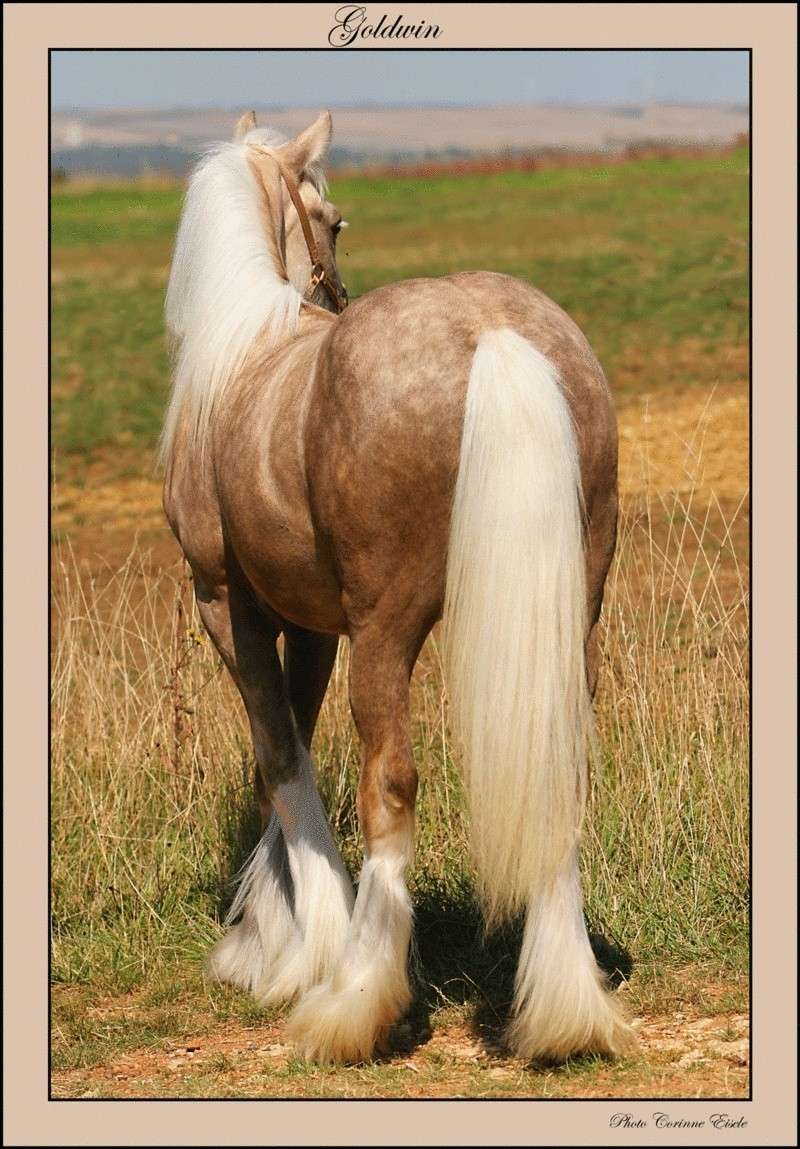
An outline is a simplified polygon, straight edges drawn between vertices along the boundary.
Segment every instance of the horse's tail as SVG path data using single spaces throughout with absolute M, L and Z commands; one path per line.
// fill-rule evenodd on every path
M 481 335 L 470 372 L 449 543 L 444 617 L 446 662 L 451 718 L 461 745 L 478 884 L 488 926 L 526 909 L 527 919 L 517 981 L 511 1038 L 519 1053 L 531 1057 L 563 1057 L 580 1049 L 617 1053 L 626 1043 L 627 1029 L 604 990 L 583 921 L 577 850 L 586 789 L 586 755 L 591 719 L 584 658 L 586 603 L 581 484 L 575 429 L 553 365 L 510 328 Z

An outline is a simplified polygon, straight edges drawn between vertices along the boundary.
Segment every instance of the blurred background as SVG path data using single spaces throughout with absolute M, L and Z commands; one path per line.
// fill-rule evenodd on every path
M 414 1095 L 542 1095 L 743 1096 L 747 1090 L 748 787 L 749 59 L 745 52 L 91 52 L 51 54 L 51 419 L 53 570 L 53 1060 L 55 1096 Z M 297 133 L 325 106 L 334 114 L 329 193 L 350 223 L 338 245 L 338 265 L 353 298 L 392 280 L 484 267 L 530 280 L 569 312 L 592 342 L 614 392 L 620 429 L 621 534 L 605 602 L 606 646 L 597 709 L 600 743 L 583 861 L 590 923 L 629 948 L 636 964 L 628 990 L 648 1060 L 610 1072 L 583 1065 L 547 1076 L 495 1061 L 488 1087 L 484 1062 L 464 1056 L 461 1029 L 477 1009 L 494 1025 L 510 995 L 515 934 L 481 947 L 435 636 L 424 649 L 415 678 L 414 743 L 421 780 L 418 863 L 411 877 L 426 1008 L 435 1040 L 414 1053 L 415 1073 L 396 1074 L 391 1061 L 357 1077 L 333 1070 L 312 1078 L 291 1060 L 275 1020 L 268 1073 L 247 1034 L 274 1024 L 243 998 L 203 983 L 200 960 L 218 933 L 232 874 L 253 842 L 252 753 L 238 703 L 192 612 L 191 589 L 162 513 L 155 450 L 170 382 L 162 307 L 187 171 L 207 143 L 229 137 L 241 112 L 255 108 L 259 123 Z M 350 867 L 359 867 L 354 796 L 359 747 L 348 714 L 344 642 L 314 744 L 328 808 Z M 198 1053 L 191 1065 L 167 1053 L 191 1038 Z
M 744 52 L 358 52 L 101 52 L 54 52 L 52 58 L 52 161 L 56 172 L 130 175 L 156 171 L 183 174 L 199 146 L 228 135 L 231 117 L 241 108 L 254 107 L 275 126 L 295 134 L 321 106 L 337 108 L 337 132 L 330 160 L 332 167 L 476 157 L 480 155 L 528 156 L 556 151 L 619 153 L 648 146 L 729 144 L 748 131 L 748 57 Z

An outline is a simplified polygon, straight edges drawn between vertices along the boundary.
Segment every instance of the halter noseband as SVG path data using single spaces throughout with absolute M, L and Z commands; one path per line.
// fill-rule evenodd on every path
M 337 313 L 341 313 L 348 304 L 347 295 L 341 295 L 328 275 L 320 257 L 307 212 L 296 183 L 294 179 L 274 152 L 267 152 L 276 164 L 298 215 L 312 267 L 312 273 L 308 286 L 302 296 L 310 302 L 319 284 L 323 286 L 332 302 Z

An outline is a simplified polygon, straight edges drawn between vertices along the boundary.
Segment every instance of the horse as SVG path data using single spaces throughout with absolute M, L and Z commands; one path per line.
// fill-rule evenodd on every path
M 211 976 L 249 991 L 263 1004 L 294 1003 L 286 1028 L 301 1057 L 322 1062 L 359 1062 L 373 1057 L 412 1001 L 408 965 L 413 911 L 404 876 L 413 857 L 417 775 L 410 737 L 409 678 L 433 624 L 443 618 L 446 683 L 468 801 L 472 855 L 487 928 L 524 913 L 525 922 L 507 1035 L 509 1049 L 526 1060 L 561 1061 L 580 1052 L 616 1057 L 631 1048 L 632 1032 L 595 960 L 584 922 L 578 851 L 587 787 L 587 751 L 599 656 L 597 627 L 617 522 L 617 430 L 608 383 L 583 333 L 555 303 L 526 282 L 487 270 L 400 281 L 369 292 L 350 304 L 336 265 L 336 237 L 346 223 L 328 196 L 323 168 L 333 132 L 328 112 L 293 139 L 261 127 L 250 112 L 237 123 L 233 139 L 209 149 L 188 180 L 164 308 L 176 361 L 161 443 L 165 514 L 191 569 L 198 613 L 243 699 L 252 735 L 263 834 L 245 867 L 221 938 L 208 959 Z M 349 702 L 363 752 L 356 804 L 365 851 L 355 894 L 318 791 L 310 744 L 341 636 L 349 638 Z

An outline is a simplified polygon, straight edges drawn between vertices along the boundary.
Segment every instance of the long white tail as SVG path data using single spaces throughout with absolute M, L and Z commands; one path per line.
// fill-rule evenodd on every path
M 481 335 L 470 374 L 449 545 L 444 619 L 446 663 L 451 719 L 462 746 L 464 775 L 471 818 L 472 849 L 488 925 L 525 909 L 527 916 L 510 1039 L 523 1056 L 561 1058 L 584 1049 L 617 1054 L 628 1044 L 629 1032 L 604 989 L 583 922 L 577 851 L 586 787 L 586 755 L 591 719 L 584 660 L 586 599 L 580 470 L 574 426 L 553 365 L 512 329 L 497 329 Z

